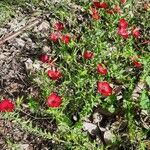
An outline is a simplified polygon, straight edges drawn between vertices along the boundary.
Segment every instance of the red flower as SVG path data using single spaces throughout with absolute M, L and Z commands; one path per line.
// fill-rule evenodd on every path
M 124 38 L 125 39 L 127 39 L 129 36 L 129 34 L 127 30 L 123 28 L 119 28 L 118 30 L 118 34 Z
M 140 33 L 139 28 L 135 28 L 132 30 L 132 34 L 135 38 L 139 38 L 140 37 Z
M 64 27 L 63 23 L 59 22 L 56 22 L 54 25 L 54 29 L 58 31 L 60 31 L 64 29 Z
M 137 61 L 133 61 L 134 66 L 139 69 L 142 67 L 142 64 Z
M 107 69 L 103 67 L 103 65 L 102 64 L 98 64 L 97 68 L 97 72 L 100 74 L 105 75 L 107 74 Z
M 60 33 L 56 32 L 52 33 L 50 36 L 50 40 L 52 40 L 54 42 L 58 42 L 59 36 L 60 38 Z
M 93 2 L 95 8 L 98 8 L 96 9 L 100 8 L 100 2 Z
M 106 2 L 101 2 L 100 4 L 100 8 L 102 8 L 106 9 L 108 6 Z
M 62 35 L 61 39 L 63 43 L 68 44 L 70 41 L 70 36 L 68 35 Z
M 123 19 L 120 19 L 119 23 L 119 27 L 122 28 L 126 29 L 128 27 L 128 23 L 125 19 L 121 18 Z
M 93 3 L 95 7 L 95 8 L 99 9 L 97 8 L 102 8 L 106 9 L 108 7 L 107 4 L 108 3 L 102 2 L 93 2 Z
M 120 0 L 121 4 L 125 4 L 126 2 L 126 0 Z
M 144 10 L 146 10 L 147 11 L 149 7 L 148 3 L 144 3 Z
M 92 14 L 93 19 L 97 20 L 101 19 L 100 18 L 98 11 L 94 8 L 91 7 L 90 9 Z
M 98 87 L 98 93 L 102 94 L 104 96 L 110 96 L 112 93 L 112 89 L 108 82 L 105 82 L 99 81 L 97 85 Z
M 13 112 L 14 110 L 14 103 L 8 99 L 5 99 L 1 101 L 0 104 L 0 111 L 3 112 Z
M 121 13 L 121 9 L 119 5 L 117 5 L 113 8 L 114 12 L 115 12 L 120 14 Z
M 62 98 L 60 96 L 59 97 L 57 93 L 53 92 L 52 94 L 48 96 L 47 101 L 47 105 L 50 107 L 56 108 L 60 106 L 62 102 Z
M 58 80 L 61 76 L 62 78 L 62 73 L 58 70 L 48 70 L 48 76 L 53 80 Z
M 43 63 L 47 63 L 49 60 L 49 56 L 45 54 L 41 54 L 43 55 L 40 55 L 39 60 L 43 62 Z
M 83 55 L 84 58 L 87 59 L 92 59 L 94 57 L 94 53 L 90 51 L 85 51 Z

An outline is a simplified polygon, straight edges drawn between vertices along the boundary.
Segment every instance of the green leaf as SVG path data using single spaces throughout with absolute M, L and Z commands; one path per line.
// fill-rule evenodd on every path
M 147 76 L 146 79 L 147 84 L 150 86 L 150 76 Z
M 150 100 L 148 96 L 146 91 L 144 90 L 142 93 L 141 100 L 140 101 L 140 105 L 142 109 L 150 110 Z

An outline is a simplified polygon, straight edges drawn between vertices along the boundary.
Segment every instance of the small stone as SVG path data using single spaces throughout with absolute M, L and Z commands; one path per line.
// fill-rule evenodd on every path
M 92 134 L 94 133 L 92 132 L 97 130 L 97 125 L 93 124 L 94 123 L 85 122 L 84 121 L 83 126 L 84 131 L 88 131 L 91 135 Z
M 105 132 L 104 133 L 104 139 L 107 144 L 113 143 L 112 142 L 112 141 L 114 137 L 113 133 L 109 130 Z

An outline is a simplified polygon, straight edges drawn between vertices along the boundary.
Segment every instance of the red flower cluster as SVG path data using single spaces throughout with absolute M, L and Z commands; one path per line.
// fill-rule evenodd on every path
M 112 89 L 109 83 L 107 82 L 105 82 L 99 81 L 97 85 L 98 87 L 98 93 L 102 94 L 104 96 L 110 96 L 112 93 Z
M 94 53 L 90 51 L 86 51 L 83 53 L 83 57 L 86 59 L 92 59 L 94 57 Z
M 124 18 L 120 19 L 119 23 L 118 34 L 124 38 L 127 39 L 129 36 L 128 29 L 127 31 L 128 26 L 128 22 L 124 19 L 122 19 Z M 134 38 L 139 38 L 140 36 L 140 29 L 136 27 L 135 26 L 131 33 Z
M 60 96 L 59 97 L 57 93 L 53 92 L 52 94 L 48 96 L 47 100 L 47 104 L 49 107 L 56 108 L 60 106 L 62 102 L 62 98 Z
M 14 104 L 11 100 L 7 99 L 5 99 L 1 101 L 0 104 L 0 112 L 13 112 L 14 110 Z
M 71 39 L 69 35 L 61 35 L 61 32 L 64 28 L 64 24 L 61 22 L 56 22 L 54 25 L 54 29 L 57 31 L 53 33 L 51 33 L 50 38 L 51 41 L 55 42 L 55 43 L 59 41 L 59 39 L 65 44 L 69 44 L 69 43 Z

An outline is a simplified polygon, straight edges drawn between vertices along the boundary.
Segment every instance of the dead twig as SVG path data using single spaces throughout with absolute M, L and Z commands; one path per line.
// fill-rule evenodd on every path
M 24 27 L 23 27 L 17 31 L 11 34 L 10 34 L 7 36 L 0 39 L 0 46 L 6 42 L 7 41 L 12 39 L 16 37 L 25 31 L 35 26 L 41 22 L 42 20 L 38 18 L 38 19 L 33 20 L 32 22 L 28 24 Z

